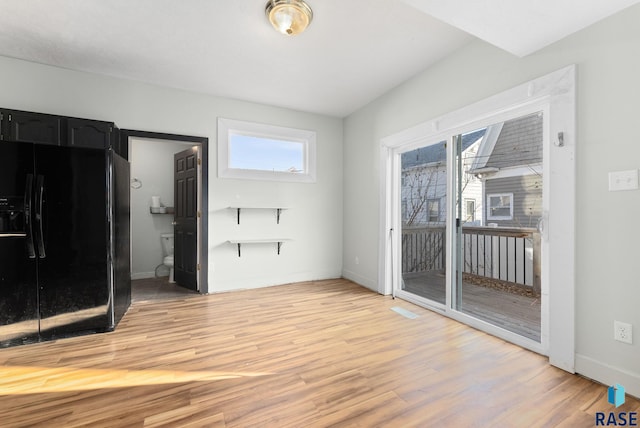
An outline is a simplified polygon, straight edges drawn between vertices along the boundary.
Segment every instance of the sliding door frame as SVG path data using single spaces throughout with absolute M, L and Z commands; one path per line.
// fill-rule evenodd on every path
M 575 343 L 574 325 L 575 255 L 575 81 L 576 67 L 572 65 L 564 68 L 438 118 L 423 123 L 382 139 L 380 158 L 381 176 L 380 237 L 379 291 L 384 294 L 393 294 L 434 310 L 526 348 L 549 356 L 550 363 L 566 371 L 574 372 Z M 452 268 L 456 262 L 455 248 L 447 244 L 446 280 L 447 286 L 446 305 L 439 305 L 401 290 L 400 253 L 400 173 L 400 153 L 422 146 L 429 141 L 452 141 L 453 136 L 472 131 L 490 124 L 514 118 L 535 111 L 544 111 L 544 185 L 545 191 L 543 205 L 549 209 L 543 212 L 542 275 L 542 319 L 540 344 L 454 310 L 452 304 Z M 450 196 L 454 190 L 455 157 L 453 144 L 448 144 L 448 165 L 447 192 Z M 455 204 L 447 203 L 447 242 L 452 243 L 455 238 Z M 549 260 L 557 260 L 553 266 Z

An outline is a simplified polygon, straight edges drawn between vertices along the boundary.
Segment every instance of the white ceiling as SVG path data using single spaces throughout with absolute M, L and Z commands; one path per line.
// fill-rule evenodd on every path
M 623 9 L 639 2 L 640 0 L 479 0 L 402 0 L 418 9 L 451 25 L 518 56 L 522 57 L 530 54 Z
M 274 31 L 264 16 L 265 0 L 0 0 L 0 55 L 72 69 L 125 78 L 197 92 L 341 117 L 345 116 L 473 40 L 472 34 L 517 55 L 524 55 L 640 0 L 526 0 L 307 0 L 314 12 L 314 20 L 306 33 L 288 38 Z

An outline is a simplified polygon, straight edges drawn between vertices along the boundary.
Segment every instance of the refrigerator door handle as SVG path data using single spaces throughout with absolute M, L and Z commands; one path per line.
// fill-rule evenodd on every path
M 24 203 L 25 211 L 24 216 L 25 214 L 26 237 L 27 253 L 29 258 L 32 259 L 36 258 L 33 234 L 32 217 L 32 200 L 33 178 L 33 174 L 27 174 L 26 178 L 25 193 L 25 198 Z
M 44 242 L 43 225 L 43 207 L 44 185 L 44 176 L 38 174 L 37 179 L 36 188 L 37 186 L 36 195 L 36 211 L 35 216 L 39 233 L 37 237 L 37 241 L 39 258 L 43 259 L 46 258 L 46 254 Z

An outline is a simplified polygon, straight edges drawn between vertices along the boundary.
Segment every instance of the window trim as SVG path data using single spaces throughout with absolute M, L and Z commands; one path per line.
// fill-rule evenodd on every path
M 476 221 L 476 199 L 474 198 L 466 198 L 464 199 L 465 205 L 465 223 L 474 222 Z M 469 203 L 473 203 L 473 208 L 471 211 L 471 220 L 469 220 L 470 216 L 469 211 Z
M 486 195 L 487 203 L 487 220 L 513 220 L 514 202 L 514 193 L 492 193 Z M 492 206 L 490 202 L 492 197 L 499 197 L 501 198 L 507 196 L 511 199 L 510 200 L 509 210 L 510 212 L 509 216 L 499 215 L 492 215 Z
M 441 198 L 426 198 L 426 219 L 427 223 L 437 223 L 441 222 Z M 436 220 L 432 220 L 432 216 L 431 203 L 435 203 L 437 209 L 435 214 Z
M 218 117 L 218 178 L 225 178 L 277 181 L 282 182 L 295 182 L 316 183 L 316 132 L 314 131 L 237 120 Z M 234 168 L 230 167 L 230 138 L 232 134 L 237 134 L 268 139 L 284 141 L 290 141 L 303 144 L 304 160 L 304 173 L 297 173 L 282 171 L 272 171 Z

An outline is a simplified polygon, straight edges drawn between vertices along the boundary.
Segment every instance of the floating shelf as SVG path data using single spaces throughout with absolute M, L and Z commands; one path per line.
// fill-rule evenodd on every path
M 173 215 L 175 212 L 175 211 L 174 207 L 156 207 L 156 209 L 161 208 L 165 208 L 165 211 L 163 212 L 154 211 L 154 207 L 150 207 L 150 213 L 156 215 L 162 215 L 169 214 Z
M 226 242 L 237 245 L 238 253 L 238 257 L 241 257 L 241 246 L 244 244 L 266 244 L 273 243 L 277 244 L 277 253 L 279 256 L 281 247 L 285 242 L 291 241 L 291 239 L 285 238 L 274 238 L 270 239 L 252 239 L 234 240 L 230 240 Z
M 280 215 L 282 211 L 288 209 L 284 207 L 278 207 L 256 206 L 248 206 L 236 207 L 230 206 L 229 209 L 237 210 L 237 224 L 240 224 L 240 216 L 241 210 L 245 209 L 258 210 L 275 210 L 277 223 L 278 225 L 280 220 Z

